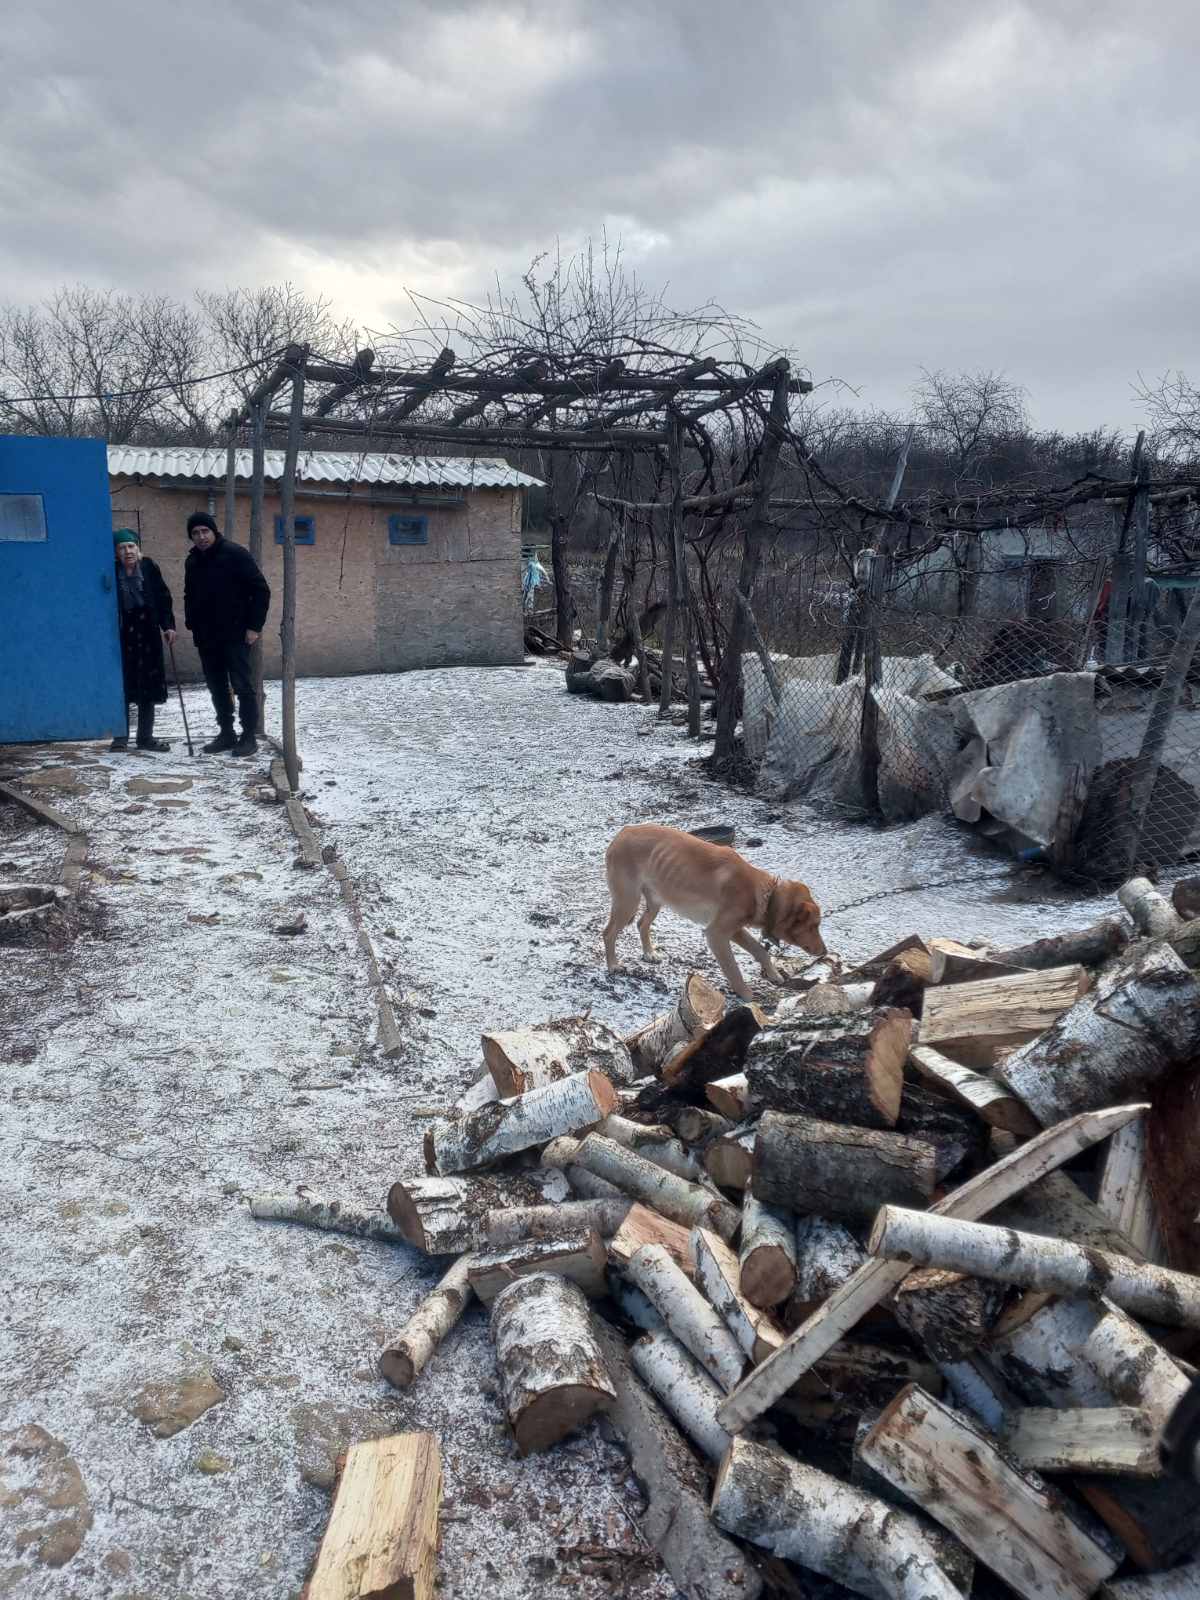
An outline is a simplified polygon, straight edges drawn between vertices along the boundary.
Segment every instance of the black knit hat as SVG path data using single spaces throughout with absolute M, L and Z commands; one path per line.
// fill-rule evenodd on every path
M 186 526 L 187 536 L 190 538 L 194 530 L 200 527 L 208 528 L 219 537 L 220 531 L 214 518 L 209 512 L 194 512 L 188 518 Z

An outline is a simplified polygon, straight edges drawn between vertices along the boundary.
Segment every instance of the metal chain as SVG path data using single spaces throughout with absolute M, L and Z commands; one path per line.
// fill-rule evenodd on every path
M 966 877 L 959 875 L 952 878 L 933 882 L 906 885 L 889 889 L 879 890 L 833 908 L 822 907 L 822 920 L 881 899 L 924 892 L 930 890 L 993 880 L 1006 875 L 1003 868 L 982 872 Z

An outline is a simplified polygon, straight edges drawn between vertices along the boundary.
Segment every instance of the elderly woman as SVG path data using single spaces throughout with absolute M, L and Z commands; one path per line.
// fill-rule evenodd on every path
M 167 687 L 163 661 L 163 639 L 172 644 L 175 637 L 175 621 L 171 595 L 155 562 L 142 556 L 137 535 L 130 529 L 119 529 L 114 535 L 119 624 L 125 700 L 137 706 L 136 746 L 140 751 L 169 751 L 170 745 L 153 737 L 155 707 L 167 701 Z M 111 749 L 118 752 L 128 748 L 128 734 L 113 739 Z

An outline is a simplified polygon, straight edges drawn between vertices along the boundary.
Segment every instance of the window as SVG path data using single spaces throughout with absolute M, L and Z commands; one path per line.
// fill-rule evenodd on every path
M 296 545 L 315 545 L 315 518 L 311 516 L 302 516 L 296 515 L 294 519 Z M 283 516 L 275 516 L 275 542 L 281 546 L 285 541 Z
M 390 545 L 422 545 L 428 543 L 428 518 L 423 515 L 394 514 L 388 517 L 388 537 Z
M 0 542 L 39 542 L 47 539 L 43 496 L 39 494 L 1 493 L 0 498 Z

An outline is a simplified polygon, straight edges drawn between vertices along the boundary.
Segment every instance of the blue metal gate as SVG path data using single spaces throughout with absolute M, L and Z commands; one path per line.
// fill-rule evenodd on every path
M 102 738 L 125 732 L 125 712 L 117 619 L 106 446 L 102 440 L 0 436 L 0 743 Z

